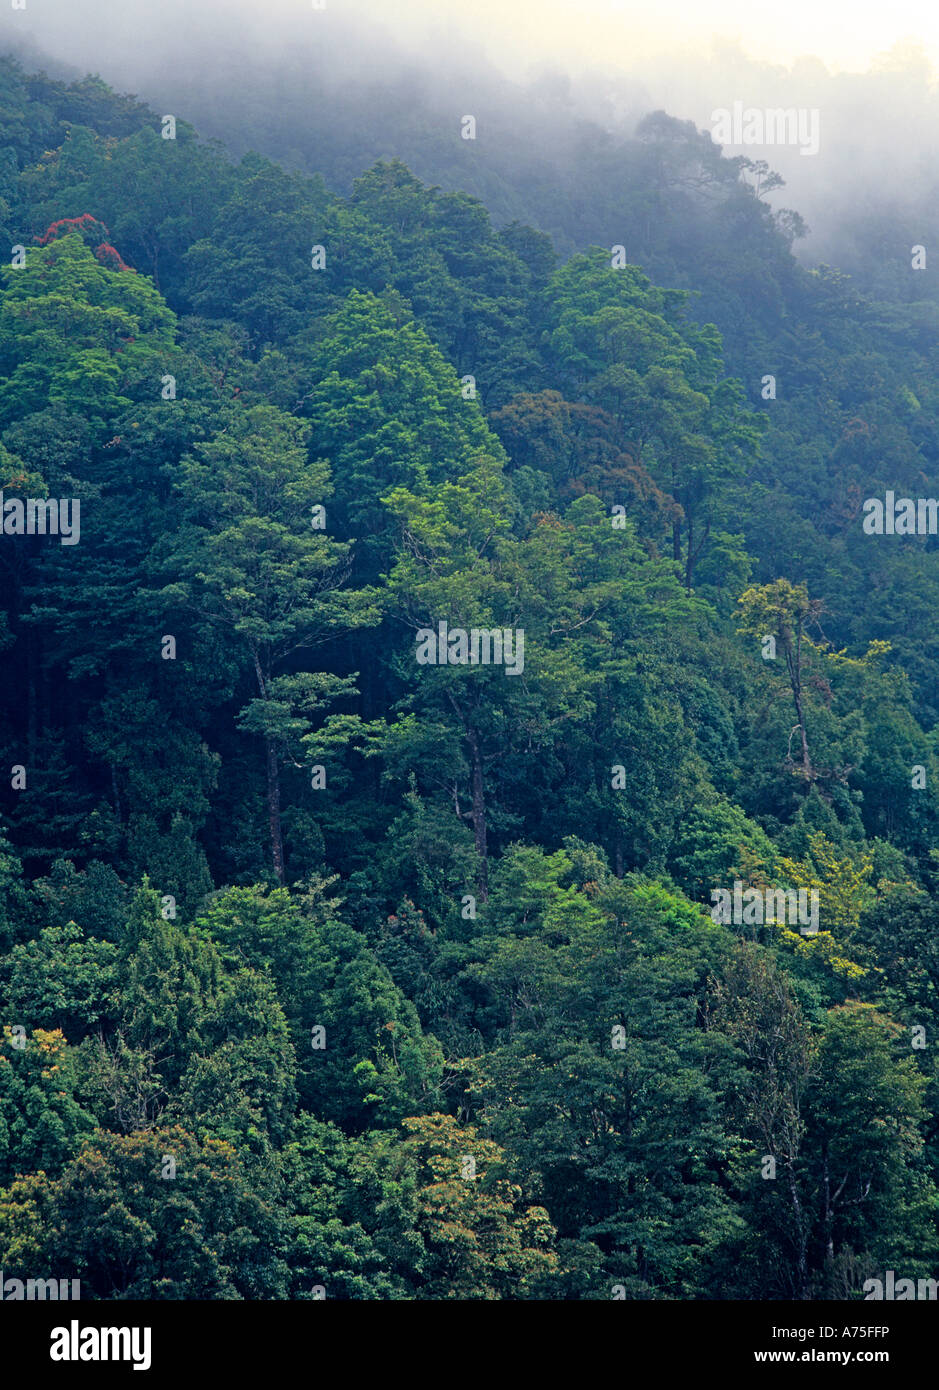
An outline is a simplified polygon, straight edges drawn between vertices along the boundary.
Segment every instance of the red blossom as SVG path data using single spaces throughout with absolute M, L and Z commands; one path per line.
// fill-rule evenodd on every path
M 95 250 L 95 254 L 100 263 L 113 270 L 121 271 L 130 269 L 113 246 L 106 242 L 99 245 Z
M 62 218 L 52 223 L 41 238 L 34 238 L 40 246 L 46 246 L 62 237 L 72 233 L 78 233 L 89 247 L 93 248 L 99 263 L 117 272 L 131 269 L 122 258 L 117 250 L 108 240 L 110 233 L 106 225 L 89 213 L 74 218 Z
M 51 224 L 42 237 L 38 239 L 38 244 L 44 246 L 61 237 L 73 232 L 78 232 L 84 236 L 88 235 L 100 239 L 103 233 L 106 238 L 109 234 L 107 227 L 97 219 L 90 214 L 86 213 L 76 218 L 63 218 Z

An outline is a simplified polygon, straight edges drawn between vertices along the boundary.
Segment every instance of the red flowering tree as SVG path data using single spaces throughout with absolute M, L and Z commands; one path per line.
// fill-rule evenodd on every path
M 38 245 L 45 246 L 65 235 L 78 232 L 92 249 L 97 245 L 107 241 L 110 235 L 107 226 L 87 213 L 75 218 L 64 218 L 52 223 L 38 240 Z
M 75 218 L 63 218 L 52 223 L 41 237 L 36 239 L 40 246 L 45 246 L 66 235 L 77 233 L 94 252 L 100 263 L 110 269 L 120 271 L 131 269 L 109 241 L 110 234 L 106 225 L 87 213 Z
M 95 247 L 95 254 L 100 263 L 110 269 L 118 271 L 129 270 L 130 268 L 123 260 L 115 248 L 106 242 Z

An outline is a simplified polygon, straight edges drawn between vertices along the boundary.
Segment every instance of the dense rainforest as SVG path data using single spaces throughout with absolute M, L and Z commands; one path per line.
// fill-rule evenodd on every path
M 939 353 L 935 297 L 904 228 L 869 282 L 794 257 L 802 219 L 765 201 L 772 173 L 659 111 L 623 145 L 576 150 L 579 185 L 554 193 L 519 180 L 529 219 L 421 180 L 397 157 L 344 169 L 355 152 L 285 143 L 284 160 L 228 149 L 95 79 L 58 80 L 0 62 L 0 1265 L 6 1276 L 79 1278 L 88 1299 L 860 1299 L 868 1279 L 935 1280 L 939 1266 L 939 537 L 866 533 L 866 499 L 939 494 Z M 817 931 L 755 912 L 716 921 L 715 893 L 734 888 L 816 894 Z M 499 630 L 515 661 L 468 661 L 459 634 Z M 426 143 L 467 154 L 458 122 Z

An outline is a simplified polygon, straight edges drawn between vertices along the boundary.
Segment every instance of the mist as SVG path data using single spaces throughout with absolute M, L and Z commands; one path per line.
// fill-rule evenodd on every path
M 658 16 L 639 4 L 594 3 L 578 10 L 554 3 L 508 7 L 482 3 L 446 9 L 437 3 L 389 7 L 327 0 L 322 10 L 295 0 L 190 4 L 183 0 L 94 4 L 89 0 L 26 0 L 26 10 L 0 9 L 0 51 L 13 52 L 25 66 L 72 78 L 95 71 L 117 90 L 133 91 L 160 112 L 172 112 L 239 155 L 251 148 L 306 172 L 320 172 L 341 192 L 377 158 L 401 157 L 423 180 L 458 186 L 486 198 L 495 222 L 536 219 L 513 191 L 512 168 L 536 163 L 543 179 L 563 178 L 563 166 L 590 123 L 596 138 L 629 139 L 642 116 L 659 109 L 708 131 L 717 108 L 794 108 L 818 113 L 819 151 L 807 156 L 795 145 L 725 146 L 725 154 L 765 160 L 786 182 L 767 196 L 772 207 L 797 209 L 810 229 L 793 249 L 804 262 L 824 261 L 853 270 L 858 260 L 859 219 L 888 238 L 925 242 L 937 205 L 939 98 L 935 63 L 937 26 L 927 7 L 906 8 L 895 26 L 882 7 L 829 7 L 828 17 L 812 23 L 812 6 L 797 5 L 780 39 L 772 15 L 761 21 L 730 2 L 709 10 L 706 22 L 694 6 L 674 5 Z M 423 131 L 439 129 L 441 141 L 458 140 L 459 120 L 473 113 L 480 132 L 460 181 Z M 487 162 L 498 188 L 481 177 Z

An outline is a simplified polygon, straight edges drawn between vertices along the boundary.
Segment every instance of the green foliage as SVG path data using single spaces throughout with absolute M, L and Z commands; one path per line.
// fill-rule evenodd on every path
M 42 1268 L 53 1277 L 80 1278 L 83 1298 L 234 1299 L 282 1296 L 286 1286 L 286 1267 L 272 1252 L 279 1235 L 279 1217 L 268 1195 L 259 1193 L 249 1181 L 235 1149 L 214 1137 L 201 1143 L 179 1126 L 125 1136 L 100 1133 L 88 1141 L 56 1181 L 42 1173 L 15 1181 L 0 1194 L 0 1248 L 5 1268 L 21 1272 Z M 169 1176 L 168 1157 L 175 1165 L 175 1176 Z
M 81 1107 L 75 1097 L 76 1077 L 62 1032 L 42 1029 L 28 1030 L 21 1025 L 5 1025 L 0 1050 L 0 1181 L 7 1184 L 16 1176 L 37 1172 L 56 1176 L 78 1148 L 83 1137 L 94 1129 L 94 1117 Z
M 174 366 L 174 316 L 148 281 L 129 271 L 116 272 L 102 266 L 76 233 L 45 246 L 31 249 L 22 270 L 4 269 L 0 301 L 0 426 L 56 404 L 96 421 L 106 420 L 132 401 L 159 395 L 161 377 Z
M 0 486 L 6 498 L 79 498 L 80 544 L 41 534 L 0 534 L 0 1015 L 0 1266 L 82 1280 L 83 1298 L 609 1299 L 855 1298 L 866 1274 L 935 1275 L 939 1200 L 937 917 L 939 553 L 929 538 L 864 536 L 858 508 L 881 490 L 936 491 L 939 401 L 932 308 L 878 268 L 876 304 L 836 268 L 801 269 L 790 253 L 802 219 L 762 201 L 779 179 L 764 163 L 725 158 L 705 132 L 656 112 L 628 138 L 562 140 L 534 169 L 513 168 L 514 132 L 482 162 L 422 126 L 421 102 L 394 105 L 400 142 L 446 186 L 428 186 L 361 129 L 345 151 L 332 138 L 354 96 L 305 129 L 326 98 L 306 83 L 302 131 L 285 109 L 271 126 L 291 171 L 256 153 L 235 160 L 179 120 L 176 141 L 161 140 L 157 115 L 93 77 L 62 83 L 0 59 L 0 232 L 27 254 L 0 274 Z M 818 893 L 821 929 L 711 920 L 710 892 L 735 883 Z M 420 643 L 440 625 L 512 633 L 515 661 L 419 663 Z M 625 265 L 605 247 L 612 226 L 630 253 Z

